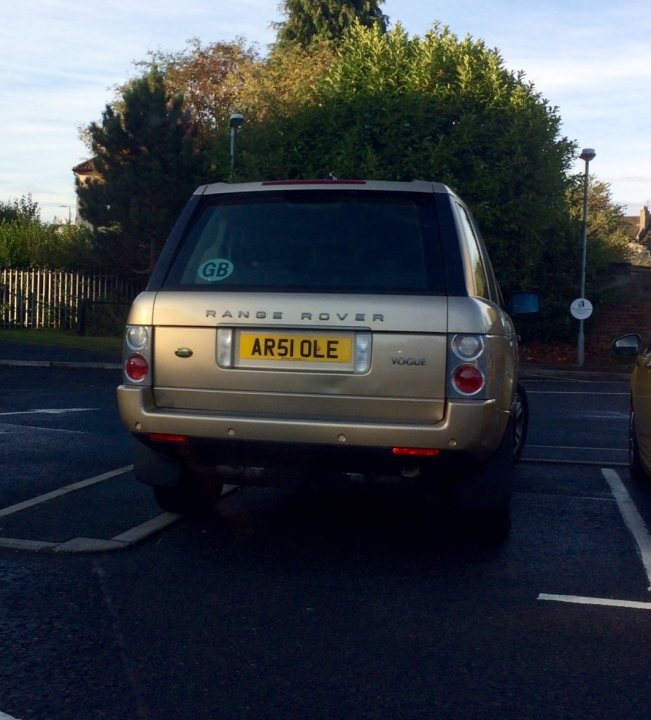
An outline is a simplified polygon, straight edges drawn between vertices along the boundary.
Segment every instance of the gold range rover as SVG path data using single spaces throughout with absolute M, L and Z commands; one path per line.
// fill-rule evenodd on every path
M 501 529 L 508 528 L 514 464 L 524 442 L 527 425 L 527 401 L 518 380 L 516 331 L 504 304 L 484 245 L 469 210 L 455 193 L 440 183 L 322 180 L 205 185 L 195 191 L 167 241 L 145 291 L 133 302 L 124 336 L 123 381 L 117 392 L 122 421 L 136 438 L 134 470 L 137 479 L 152 486 L 162 509 L 189 514 L 213 506 L 225 480 L 239 485 L 310 484 L 344 478 L 395 478 L 440 494 L 459 509 Z M 537 310 L 538 296 L 523 294 L 514 299 L 522 312 Z

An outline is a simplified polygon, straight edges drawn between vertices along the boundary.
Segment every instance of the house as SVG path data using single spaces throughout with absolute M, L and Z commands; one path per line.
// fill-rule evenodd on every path
M 98 181 L 101 177 L 97 170 L 93 158 L 82 162 L 73 167 L 72 170 L 78 183 L 83 186 L 89 181 L 94 179 Z
M 651 232 L 651 215 L 647 206 L 643 206 L 640 211 L 639 215 L 631 215 L 622 217 L 623 225 L 623 229 L 631 242 L 643 243 L 646 236 L 647 241 L 651 241 L 651 236 L 647 237 L 647 233 Z
M 641 244 L 647 244 L 651 243 L 651 215 L 647 206 L 643 206 L 640 212 L 638 231 L 635 237 L 635 241 Z
M 90 181 L 93 180 L 101 180 L 101 176 L 97 171 L 95 163 L 93 159 L 89 159 L 78 164 L 72 168 L 77 184 L 82 187 Z M 79 199 L 77 195 L 76 208 L 77 223 L 89 224 L 82 219 L 80 212 Z

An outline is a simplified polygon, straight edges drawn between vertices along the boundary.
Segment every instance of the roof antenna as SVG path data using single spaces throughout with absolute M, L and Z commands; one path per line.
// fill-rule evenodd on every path
M 327 180 L 336 180 L 338 179 L 334 174 L 333 172 L 330 172 L 326 177 Z

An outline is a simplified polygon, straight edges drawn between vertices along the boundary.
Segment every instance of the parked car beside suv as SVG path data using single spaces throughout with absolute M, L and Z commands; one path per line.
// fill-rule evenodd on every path
M 630 391 L 630 401 L 628 443 L 628 458 L 631 477 L 637 480 L 648 479 L 651 475 L 651 344 L 645 345 L 640 335 L 636 334 L 629 334 L 616 339 L 613 345 L 614 352 L 621 357 L 628 357 L 636 359 L 631 378 Z
M 482 524 L 508 528 L 514 464 L 526 437 L 527 400 L 518 379 L 517 333 L 504 305 L 484 243 L 468 208 L 454 192 L 440 183 L 324 180 L 235 184 L 217 183 L 199 187 L 188 203 L 165 246 L 145 290 L 132 305 L 125 334 L 123 381 L 117 393 L 122 420 L 136 438 L 135 475 L 152 487 L 162 508 L 186 513 L 211 503 L 226 477 L 244 485 L 326 482 L 335 475 L 392 476 L 436 492 Z M 537 296 L 523 295 L 515 303 L 535 311 Z

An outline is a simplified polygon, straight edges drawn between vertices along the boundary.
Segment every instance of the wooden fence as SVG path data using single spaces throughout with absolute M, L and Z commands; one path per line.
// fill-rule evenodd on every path
M 89 305 L 97 304 L 108 305 L 128 305 L 144 287 L 145 279 L 103 275 L 88 275 L 72 272 L 35 269 L 26 270 L 0 269 L 0 328 L 68 328 L 79 329 L 80 319 Z

